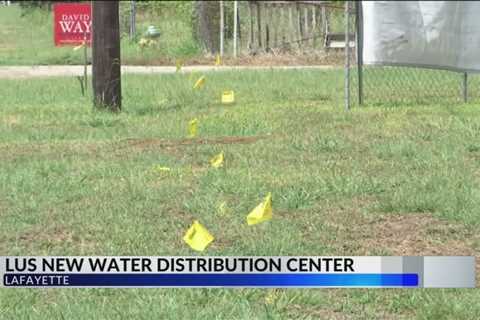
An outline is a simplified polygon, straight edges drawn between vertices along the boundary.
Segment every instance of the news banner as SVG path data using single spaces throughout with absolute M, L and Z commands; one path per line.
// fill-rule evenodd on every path
M 466 256 L 374 256 L 330 257 L 324 256 L 242 257 L 200 256 L 196 257 L 178 256 L 51 256 L 39 257 L 6 256 L 0 258 L 0 271 L 2 278 L 2 286 L 15 288 L 22 287 L 40 288 L 54 287 L 95 288 L 204 287 L 308 288 L 337 288 L 352 287 L 363 288 L 475 288 L 475 258 Z

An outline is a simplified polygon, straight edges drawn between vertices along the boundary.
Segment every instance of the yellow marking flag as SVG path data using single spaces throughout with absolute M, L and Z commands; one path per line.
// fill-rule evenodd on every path
M 193 138 L 197 135 L 198 123 L 198 119 L 196 118 L 189 122 L 188 128 L 189 138 Z
M 165 167 L 160 165 L 156 165 L 155 167 L 154 165 L 154 170 L 160 172 L 169 172 L 172 170 L 168 167 Z
M 223 91 L 222 94 L 221 100 L 222 104 L 230 104 L 234 102 L 235 100 L 234 95 L 234 91 L 230 90 L 228 91 Z
M 277 291 L 274 289 L 273 289 L 266 295 L 265 299 L 265 303 L 268 304 L 273 304 L 277 301 L 279 296 L 278 295 Z
M 177 59 L 176 62 L 176 71 L 177 73 L 180 72 L 183 65 L 183 61 L 179 59 Z
M 229 211 L 228 205 L 226 201 L 222 201 L 224 202 L 221 202 L 218 208 L 218 215 L 221 216 L 225 216 L 229 214 L 230 210 Z
M 186 232 L 183 239 L 193 250 L 200 251 L 204 251 L 209 244 L 214 240 L 214 238 L 205 227 L 195 220 L 190 228 Z
M 221 56 L 218 54 L 216 55 L 215 66 L 220 66 L 221 64 Z
M 148 40 L 144 38 L 141 38 L 138 43 L 140 47 L 144 47 L 144 46 L 148 45 Z
M 83 43 L 79 45 L 74 47 L 73 50 L 76 51 L 84 47 L 85 46 L 85 42 L 81 42 Z
M 247 217 L 247 223 L 248 225 L 252 225 L 260 223 L 264 221 L 267 221 L 272 219 L 272 197 L 271 193 L 268 193 L 268 194 L 262 203 L 261 203 L 250 212 Z
M 201 76 L 195 83 L 193 87 L 195 89 L 201 89 L 204 85 L 206 80 L 205 76 Z
M 213 157 L 210 161 L 211 166 L 215 168 L 218 168 L 223 166 L 224 162 L 224 152 L 222 151 L 221 153 Z

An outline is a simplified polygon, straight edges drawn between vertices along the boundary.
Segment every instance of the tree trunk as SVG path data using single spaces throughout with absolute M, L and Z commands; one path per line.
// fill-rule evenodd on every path
M 105 108 L 114 111 L 120 111 L 121 107 L 121 74 L 120 51 L 119 11 L 119 1 L 93 1 L 92 15 L 93 21 L 92 61 L 92 83 L 94 98 L 94 105 L 99 108 Z
M 249 28 L 249 39 L 248 48 L 251 54 L 251 51 L 252 53 L 254 46 L 255 48 L 254 41 L 255 41 L 254 36 L 254 20 L 253 15 L 254 17 L 253 10 L 253 4 L 250 0 L 248 3 L 249 13 L 249 23 L 250 21 Z
M 257 31 L 258 49 L 261 50 L 262 48 L 262 28 L 261 11 L 261 7 L 259 2 L 256 2 L 256 11 L 257 27 Z
M 271 19 L 271 14 L 272 6 L 266 5 L 264 6 L 265 18 L 265 48 L 266 52 L 270 52 L 270 39 Z
M 219 33 L 220 29 L 220 7 L 218 1 L 196 1 L 195 4 L 196 36 L 197 40 L 203 45 L 204 49 L 213 54 L 217 53 L 219 49 L 219 43 L 220 37 Z

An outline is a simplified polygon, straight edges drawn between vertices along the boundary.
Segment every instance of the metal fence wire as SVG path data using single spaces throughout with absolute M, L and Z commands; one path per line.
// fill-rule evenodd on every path
M 468 73 L 406 66 L 366 65 L 362 63 L 361 3 L 350 1 L 349 15 L 351 30 L 359 37 L 356 43 L 358 47 L 351 51 L 349 56 L 350 66 L 349 78 L 350 86 L 350 99 L 349 104 L 353 106 L 361 104 L 375 105 L 388 103 L 392 105 L 399 104 L 403 105 L 457 103 L 478 101 L 480 97 L 479 83 L 480 79 L 475 73 Z
M 339 92 L 345 92 L 348 107 L 363 104 L 373 105 L 386 103 L 397 104 L 460 103 L 467 101 L 478 101 L 480 97 L 479 77 L 475 74 L 441 70 L 399 66 L 364 65 L 362 61 L 361 2 L 349 1 L 237 1 L 237 15 L 234 14 L 235 1 L 215 1 L 212 5 L 217 9 L 221 6 L 224 14 L 223 21 L 223 43 L 217 45 L 217 52 L 227 57 L 236 56 L 241 58 L 264 57 L 278 65 L 286 64 L 311 64 L 332 66 L 332 71 L 339 74 L 334 77 Z M 130 25 L 136 21 L 131 16 L 132 2 L 140 10 L 149 6 L 156 6 L 161 10 L 168 4 L 149 1 L 126 1 L 121 4 L 121 22 L 122 32 L 131 34 L 135 29 Z M 215 15 L 216 26 L 220 26 L 220 16 Z M 347 50 L 346 40 L 348 36 L 351 50 Z M 331 95 L 339 98 L 338 103 L 342 103 L 338 92 Z M 137 35 L 145 31 L 137 26 Z M 193 29 L 195 24 L 195 16 L 190 22 Z M 196 14 L 192 4 L 192 15 Z M 348 5 L 348 15 L 344 12 Z M 170 43 L 161 45 L 169 47 Z

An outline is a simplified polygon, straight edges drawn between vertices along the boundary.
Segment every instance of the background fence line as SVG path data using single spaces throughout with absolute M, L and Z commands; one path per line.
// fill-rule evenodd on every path
M 227 57 L 242 57 L 266 55 L 271 57 L 311 55 L 321 64 L 345 67 L 343 86 L 351 89 L 345 90 L 345 103 L 348 107 L 356 105 L 381 103 L 389 101 L 407 103 L 454 103 L 474 101 L 480 96 L 478 88 L 479 79 L 476 75 L 449 71 L 401 66 L 380 66 L 363 65 L 362 52 L 362 35 L 361 24 L 362 15 L 360 2 L 347 1 L 341 2 L 325 1 L 224 1 L 222 6 L 224 13 L 223 17 L 224 27 L 217 29 L 223 32 L 217 51 Z M 350 2 L 348 13 L 350 23 L 346 20 L 345 7 L 346 2 Z M 347 53 L 346 47 L 347 39 L 355 43 Z M 135 24 L 135 18 L 123 19 Z M 131 14 L 135 14 L 135 10 L 131 9 Z M 129 30 L 136 30 L 131 25 Z

